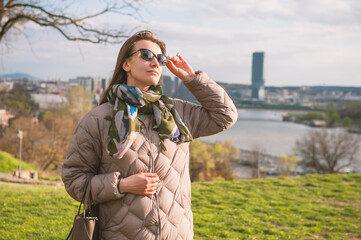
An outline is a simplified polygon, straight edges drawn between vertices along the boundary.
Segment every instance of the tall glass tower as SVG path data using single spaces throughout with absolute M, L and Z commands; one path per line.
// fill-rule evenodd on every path
M 264 97 L 264 52 L 255 52 L 253 53 L 252 62 L 252 98 L 261 99 L 265 98 Z

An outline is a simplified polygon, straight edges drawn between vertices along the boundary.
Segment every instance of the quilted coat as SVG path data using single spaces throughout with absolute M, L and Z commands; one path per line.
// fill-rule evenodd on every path
M 184 240 L 193 239 L 193 220 L 191 208 L 191 185 L 189 173 L 189 143 L 176 144 L 168 139 L 164 140 L 166 151 L 162 150 L 158 133 L 152 129 L 152 115 L 145 115 L 141 120 L 141 131 L 134 143 L 121 159 L 111 158 L 105 150 L 107 135 L 110 124 L 104 117 L 112 114 L 113 106 L 109 103 L 104 103 L 91 111 L 81 120 L 69 145 L 67 157 L 63 164 L 62 177 L 66 189 L 70 196 L 80 201 L 85 190 L 85 183 L 89 180 L 91 184 L 91 192 L 94 203 L 99 203 L 99 216 L 101 239 L 123 240 L 136 239 L 149 240 L 153 239 Z M 185 84 L 186 86 L 197 99 L 202 106 L 178 99 L 172 99 L 175 107 L 189 129 L 194 138 L 211 135 L 222 131 L 233 125 L 237 119 L 237 111 L 232 101 L 224 90 L 203 72 L 197 72 L 195 79 Z M 121 194 L 117 187 L 118 180 L 140 172 L 154 172 L 158 174 L 160 182 L 157 192 L 152 197 L 136 195 L 129 193 Z

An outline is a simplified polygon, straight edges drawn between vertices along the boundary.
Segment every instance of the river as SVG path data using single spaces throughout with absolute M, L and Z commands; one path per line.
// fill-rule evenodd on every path
M 308 131 L 317 129 L 320 130 L 319 128 L 313 128 L 306 125 L 290 122 L 286 122 L 282 121 L 282 117 L 285 111 L 275 110 L 240 109 L 238 110 L 238 121 L 228 130 L 212 136 L 199 138 L 202 140 L 208 142 L 217 142 L 215 141 L 223 142 L 227 139 L 232 139 L 235 146 L 241 149 L 250 150 L 254 150 L 255 148 L 263 150 L 265 153 L 277 156 L 284 154 L 290 155 L 295 153 L 293 150 L 295 146 L 296 140 L 307 134 Z M 329 131 L 333 131 L 331 128 Z

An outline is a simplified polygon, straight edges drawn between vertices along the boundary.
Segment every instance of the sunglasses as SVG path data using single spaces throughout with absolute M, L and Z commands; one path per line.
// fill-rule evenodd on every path
M 164 54 L 155 54 L 151 51 L 150 50 L 141 48 L 141 49 L 138 50 L 130 54 L 128 57 L 130 57 L 136 53 L 139 52 L 141 53 L 141 58 L 147 61 L 152 61 L 154 57 L 155 58 L 156 58 L 159 64 L 162 65 L 166 65 L 168 61 L 168 57 Z

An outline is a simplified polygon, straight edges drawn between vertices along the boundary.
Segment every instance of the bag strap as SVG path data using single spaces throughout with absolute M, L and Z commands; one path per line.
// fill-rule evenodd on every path
M 80 215 L 81 207 L 83 205 L 84 205 L 83 208 L 84 210 L 87 203 L 87 200 L 85 200 L 89 197 L 90 193 L 90 180 L 87 181 L 86 189 L 84 193 L 80 203 L 79 206 L 77 215 Z M 83 212 L 85 213 L 85 209 Z
M 91 200 L 92 202 L 91 195 L 91 185 L 90 181 L 92 180 L 89 180 L 87 186 L 87 190 L 86 188 L 85 194 L 83 198 L 83 215 L 85 219 L 85 214 L 87 207 L 88 207 L 91 212 Z
M 86 191 L 84 193 L 81 202 L 80 202 L 77 215 L 80 215 L 81 207 L 83 204 L 83 215 L 85 219 L 85 215 L 86 207 L 88 204 L 88 199 L 91 198 L 90 192 L 91 188 L 90 180 L 88 180 L 87 183 Z M 66 239 L 67 240 L 69 239 L 73 230 L 73 227 L 72 227 Z M 90 212 L 91 210 L 91 203 L 89 206 Z

